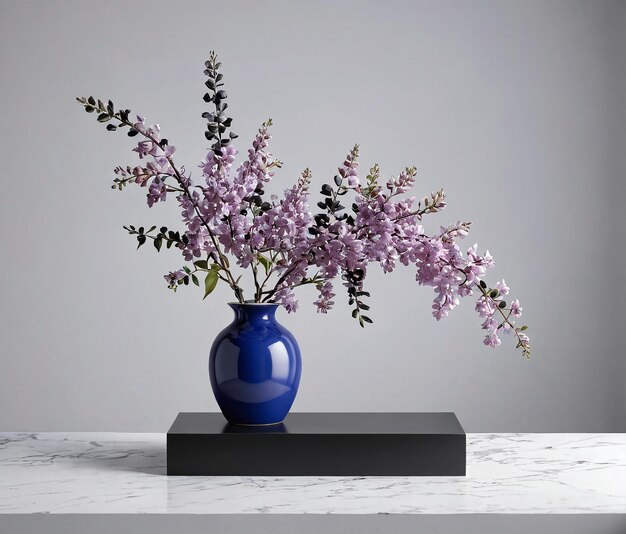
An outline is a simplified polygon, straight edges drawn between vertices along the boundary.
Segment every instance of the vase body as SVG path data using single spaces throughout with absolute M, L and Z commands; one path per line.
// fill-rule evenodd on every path
M 234 321 L 218 335 L 211 348 L 209 360 L 209 375 L 214 395 L 223 414 L 230 423 L 240 425 L 268 425 L 281 423 L 289 411 L 297 393 L 301 372 L 301 357 L 299 347 L 293 335 L 276 321 L 275 313 L 280 304 L 230 303 L 235 315 Z

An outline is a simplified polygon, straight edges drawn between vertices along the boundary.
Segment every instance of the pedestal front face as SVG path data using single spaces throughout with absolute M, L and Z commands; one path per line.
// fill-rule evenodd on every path
M 453 413 L 291 413 L 281 425 L 251 427 L 230 425 L 219 413 L 179 413 L 167 435 L 167 475 L 309 476 L 464 476 L 466 472 L 466 434 Z

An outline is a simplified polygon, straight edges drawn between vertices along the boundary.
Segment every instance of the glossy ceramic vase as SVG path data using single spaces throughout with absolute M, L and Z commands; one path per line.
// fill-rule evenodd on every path
M 211 348 L 209 362 L 209 372 L 211 384 L 217 403 L 228 422 L 237 425 L 269 425 L 281 423 L 289 412 L 298 390 L 301 372 L 301 357 L 299 347 L 293 335 L 276 321 L 275 314 L 280 304 L 230 303 L 235 315 L 233 322 L 218 335 Z

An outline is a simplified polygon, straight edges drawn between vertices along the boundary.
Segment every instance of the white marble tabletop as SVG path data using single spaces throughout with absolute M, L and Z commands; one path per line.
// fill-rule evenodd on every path
M 1 433 L 0 438 L 0 514 L 58 513 L 69 514 L 113 513 L 118 514 L 411 514 L 508 513 L 523 514 L 626 513 L 626 434 L 467 434 L 467 477 L 166 477 L 165 472 L 165 434 L 91 433 Z

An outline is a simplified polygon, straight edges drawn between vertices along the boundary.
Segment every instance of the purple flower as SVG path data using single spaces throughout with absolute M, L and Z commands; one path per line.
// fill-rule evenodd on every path
M 315 303 L 318 313 L 322 313 L 326 314 L 330 310 L 334 304 L 334 301 L 331 299 L 336 295 L 333 291 L 333 287 L 332 282 L 328 281 L 320 286 L 318 286 L 319 296 Z
M 516 299 L 511 302 L 510 310 L 511 308 L 511 315 L 517 318 L 521 317 L 522 313 L 522 307 L 521 307 L 518 299 Z
M 291 313 L 296 312 L 299 306 L 294 293 L 291 289 L 285 288 L 280 290 L 275 294 L 275 298 L 277 302 L 281 302 L 284 306 L 287 312 Z
M 509 288 L 506 284 L 504 279 L 498 282 L 497 282 L 495 286 L 498 290 L 501 296 L 502 295 L 506 295 L 508 294 L 510 290 Z
M 166 184 L 156 177 L 152 182 L 149 188 L 147 198 L 148 206 L 152 207 L 154 203 L 166 200 L 167 188 Z
M 164 277 L 168 284 L 169 288 L 175 291 L 177 287 L 179 282 L 185 278 L 186 274 L 182 269 L 176 271 L 172 271 L 165 275 Z
M 501 341 L 497 334 L 493 333 L 492 333 L 484 337 L 483 344 L 485 345 L 494 348 L 498 347 L 501 343 Z

